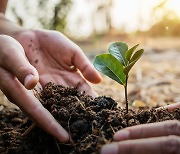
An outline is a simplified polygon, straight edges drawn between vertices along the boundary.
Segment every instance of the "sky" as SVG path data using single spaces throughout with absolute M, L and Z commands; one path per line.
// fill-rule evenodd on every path
M 126 31 L 127 32 L 131 32 L 137 30 L 137 29 L 144 30 L 148 29 L 152 24 L 152 18 L 151 10 L 161 2 L 164 0 L 114 0 L 114 4 L 111 10 L 111 14 L 113 26 L 114 27 L 118 29 L 122 29 Z M 67 28 L 68 32 L 75 36 L 86 36 L 90 35 L 93 29 L 92 24 L 92 15 L 93 15 L 96 3 L 99 2 L 106 1 L 104 0 L 73 0 L 73 5 L 70 12 L 68 16 L 68 23 Z M 24 11 L 23 8 L 23 4 L 18 2 L 20 1 L 18 0 L 10 0 L 8 5 L 15 5 L 18 9 L 19 14 L 24 14 L 25 21 L 25 27 L 28 28 L 34 27 L 35 28 L 39 28 L 40 26 L 37 21 L 35 17 L 37 12 L 35 11 L 36 9 L 36 0 L 30 0 L 26 2 L 28 2 L 30 6 L 32 6 L 33 10 L 31 15 L 27 15 L 24 8 Z M 165 8 L 175 11 L 178 16 L 180 17 L 180 10 L 179 8 L 180 4 L 180 0 L 168 0 L 166 4 Z M 100 28 L 104 26 L 103 23 L 101 23 L 99 19 L 101 17 L 96 17 L 97 22 L 96 23 L 96 27 Z M 10 11 L 10 9 L 7 10 L 7 15 L 11 20 L 15 20 L 13 17 L 13 15 Z M 49 7 L 51 10 L 53 6 L 53 3 L 56 3 L 56 0 L 51 0 L 51 4 L 50 2 Z M 49 14 L 47 14 L 47 16 L 52 16 Z

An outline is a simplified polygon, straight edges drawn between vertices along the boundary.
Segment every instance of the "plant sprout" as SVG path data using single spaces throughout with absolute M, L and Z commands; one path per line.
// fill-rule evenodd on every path
M 120 84 L 124 86 L 125 92 L 126 111 L 127 114 L 128 112 L 128 101 L 127 90 L 127 86 L 129 75 L 129 73 L 134 64 L 137 62 L 142 55 L 144 51 L 145 50 L 141 49 L 135 52 L 135 49 L 138 47 L 139 43 L 128 50 L 128 45 L 122 42 L 115 42 L 110 45 L 108 51 L 110 52 L 106 54 L 101 54 L 96 56 L 94 63 L 95 68 L 102 73 L 114 80 Z

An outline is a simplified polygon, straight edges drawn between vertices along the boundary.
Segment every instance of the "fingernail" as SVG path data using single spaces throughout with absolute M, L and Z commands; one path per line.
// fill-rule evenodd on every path
M 33 79 L 34 75 L 30 74 L 26 76 L 24 80 L 24 86 L 27 88 L 29 84 L 29 82 Z
M 108 144 L 104 146 L 103 146 L 101 150 L 101 154 L 118 154 L 118 145 L 116 144 Z
M 123 130 L 121 130 L 117 132 L 114 134 L 114 140 L 117 141 L 129 139 L 129 135 L 130 135 L 129 131 Z

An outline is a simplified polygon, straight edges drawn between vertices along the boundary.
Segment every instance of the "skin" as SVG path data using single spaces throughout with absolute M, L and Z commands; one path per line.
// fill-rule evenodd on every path
M 28 89 L 43 87 L 47 82 L 52 81 L 58 84 L 62 84 L 66 86 L 77 86 L 80 90 L 84 90 L 89 94 L 95 96 L 95 94 L 87 83 L 86 79 L 93 83 L 97 83 L 101 81 L 101 78 L 84 55 L 81 49 L 66 37 L 59 32 L 43 30 L 27 30 L 9 21 L 4 15 L 7 1 L 5 0 L 0 0 L 0 34 L 6 34 L 4 35 L 0 35 L 0 88 L 8 98 L 10 100 L 21 108 L 22 111 L 27 115 L 38 125 L 46 131 L 57 138 L 61 142 L 67 142 L 69 139 L 69 135 L 56 121 L 49 112 L 48 112 Z M 106 154 L 122 153 L 131 154 L 135 153 L 142 154 L 146 153 L 149 154 L 154 153 L 158 154 L 171 153 L 180 153 L 179 148 L 180 144 L 179 133 L 180 125 L 178 121 L 169 121 L 167 122 L 155 123 L 138 126 L 130 127 L 115 133 L 114 138 L 115 142 L 106 145 L 102 148 L 101 153 Z M 167 107 L 170 111 L 180 106 L 180 102 Z
M 114 134 L 114 142 L 113 142 L 102 147 L 101 152 L 101 154 L 145 154 L 143 153 L 150 154 L 154 153 L 157 154 L 179 154 L 180 152 L 180 122 L 175 120 L 170 120 L 162 122 L 154 123 L 153 123 L 135 126 L 126 128 L 119 131 Z M 169 105 L 163 108 L 167 108 L 169 111 L 173 111 L 175 109 L 180 107 L 180 103 L 176 103 L 176 104 Z M 158 110 L 161 108 L 157 109 Z
M 54 31 L 42 30 L 28 30 L 18 26 L 7 19 L 6 19 L 4 14 L 6 6 L 7 0 L 1 0 L 0 3 L 0 47 L 0 88 L 10 101 L 14 103 L 28 116 L 39 126 L 50 134 L 54 136 L 61 142 L 67 142 L 69 139 L 69 135 L 45 108 L 41 104 L 30 90 L 34 88 L 38 89 L 43 86 L 47 83 L 51 81 L 57 84 L 61 84 L 65 86 L 73 86 L 77 87 L 81 91 L 85 91 L 88 95 L 96 96 L 96 95 L 88 84 L 87 80 L 93 83 L 98 83 L 102 80 L 100 76 L 89 61 L 85 56 L 80 48 L 65 36 L 59 32 Z

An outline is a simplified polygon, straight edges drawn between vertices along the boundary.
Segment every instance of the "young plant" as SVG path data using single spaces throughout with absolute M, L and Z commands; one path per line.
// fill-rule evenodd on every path
M 130 49 L 128 50 L 128 45 L 122 42 L 115 42 L 110 45 L 108 50 L 109 52 L 109 54 L 101 54 L 97 56 L 96 57 L 94 63 L 95 68 L 102 73 L 106 75 L 120 84 L 124 86 L 125 92 L 126 111 L 127 114 L 128 112 L 128 103 L 127 88 L 127 84 L 129 76 L 129 73 L 134 64 L 137 62 L 142 55 L 144 51 L 145 50 L 141 49 L 135 52 L 135 50 L 139 44 L 138 44 L 134 46 Z

